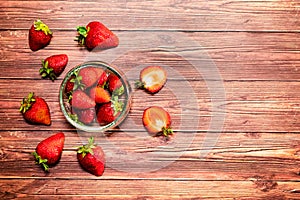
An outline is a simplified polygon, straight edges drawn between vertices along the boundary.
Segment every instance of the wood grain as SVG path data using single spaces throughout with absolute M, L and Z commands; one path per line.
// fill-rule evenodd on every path
M 299 78 L 299 14 L 300 2 L 295 0 L 278 1 L 218 0 L 213 1 L 179 0 L 149 1 L 121 1 L 107 2 L 90 0 L 86 1 L 38 1 L 0 0 L 0 194 L 0 199 L 229 199 L 247 200 L 251 199 L 272 200 L 300 199 L 300 163 Z M 59 87 L 66 73 L 76 65 L 89 60 L 101 60 L 116 65 L 126 74 L 132 86 L 139 75 L 140 69 L 147 65 L 161 65 L 168 70 L 168 82 L 158 94 L 150 95 L 140 90 L 133 90 L 133 103 L 127 119 L 117 128 L 106 133 L 84 133 L 71 126 L 64 117 L 59 107 L 58 96 Z M 101 51 L 90 51 L 78 46 L 74 40 L 77 26 L 93 20 L 100 20 L 118 35 L 120 42 L 118 48 Z M 40 141 L 61 130 L 67 135 L 61 161 L 47 174 L 36 164 L 31 154 Z M 141 122 L 141 116 L 144 109 L 152 105 L 164 106 L 171 113 L 174 135 L 168 142 L 159 137 L 151 137 L 145 130 Z M 79 165 L 76 158 L 76 147 L 86 142 L 91 135 L 95 136 L 97 142 L 104 150 L 107 160 L 104 176 L 96 177 L 84 171 Z M 20 101 L 31 91 L 44 98 L 49 104 L 52 120 L 51 126 L 39 126 L 27 124 L 19 111 Z M 49 25 L 54 34 L 50 46 L 33 53 L 28 47 L 28 30 L 32 23 L 38 17 Z M 52 54 L 68 53 L 69 62 L 63 74 L 54 82 L 42 79 L 38 73 L 41 61 Z M 223 125 L 216 128 L 214 123 Z

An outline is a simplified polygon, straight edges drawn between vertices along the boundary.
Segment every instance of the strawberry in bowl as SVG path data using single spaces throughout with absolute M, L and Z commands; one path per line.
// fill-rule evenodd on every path
M 98 61 L 90 61 L 79 65 L 70 70 L 65 77 L 60 87 L 59 96 L 60 106 L 62 111 L 68 122 L 69 122 L 78 129 L 89 132 L 100 132 L 112 129 L 120 124 L 126 117 L 130 109 L 131 97 L 131 89 L 126 77 L 119 69 L 106 63 Z

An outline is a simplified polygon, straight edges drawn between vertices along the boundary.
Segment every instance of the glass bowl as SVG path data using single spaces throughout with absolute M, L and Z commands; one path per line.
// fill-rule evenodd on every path
M 59 101 L 60 107 L 67 121 L 79 130 L 90 132 L 103 132 L 114 128 L 119 125 L 126 117 L 130 109 L 131 101 L 131 88 L 127 78 L 126 78 L 125 74 L 116 67 L 101 61 L 90 61 L 81 64 L 73 68 L 67 73 L 62 82 L 59 91 Z M 118 101 L 118 111 L 115 111 L 113 115 L 113 120 L 107 120 L 104 122 L 98 118 L 109 113 L 98 113 L 103 111 L 105 109 L 99 109 L 106 104 L 114 105 Z M 92 94 L 96 95 L 90 91 L 96 87 L 102 87 L 110 97 L 110 101 L 102 103 L 102 97 L 100 102 L 94 98 Z M 116 90 L 112 90 L 109 83 L 110 76 L 114 75 L 118 78 L 119 86 Z M 92 99 L 95 103 L 94 107 L 86 106 L 90 108 L 83 108 L 80 102 L 82 99 L 87 102 L 82 105 L 89 105 Z M 106 77 L 107 81 L 103 81 L 103 76 Z M 97 78 L 95 83 L 95 74 Z M 88 112 L 91 114 L 82 114 Z M 101 72 L 105 73 L 100 76 Z M 112 110 L 115 107 L 111 106 Z M 82 95 L 83 92 L 86 95 Z M 90 84 L 94 82 L 91 86 Z

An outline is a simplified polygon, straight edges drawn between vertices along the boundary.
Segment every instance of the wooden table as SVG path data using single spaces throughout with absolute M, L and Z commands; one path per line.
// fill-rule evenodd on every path
M 0 23 L 1 70 L 0 79 L 0 199 L 171 199 L 300 199 L 300 140 L 299 67 L 300 63 L 299 48 L 299 16 L 300 4 L 299 0 L 237 1 L 213 0 L 125 1 L 104 2 L 92 0 L 86 1 L 16 1 L 1 0 Z M 146 65 L 161 65 L 168 69 L 168 82 L 160 92 L 154 95 L 134 90 L 132 108 L 124 124 L 105 135 L 100 133 L 82 133 L 68 123 L 60 110 L 58 99 L 59 87 L 65 74 L 76 65 L 89 60 L 100 60 L 115 64 L 128 75 L 131 82 L 138 76 L 139 69 Z M 93 20 L 100 20 L 119 36 L 121 44 L 117 48 L 104 51 L 89 51 L 79 47 L 74 41 L 77 26 L 84 25 Z M 103 146 L 108 162 L 103 176 L 97 178 L 81 169 L 76 158 L 76 146 L 81 145 L 88 135 L 94 135 L 98 143 Z M 50 173 L 45 173 L 35 163 L 31 153 L 41 140 L 61 130 L 67 136 L 61 162 L 51 169 Z M 174 137 L 168 142 L 149 136 L 141 124 L 141 116 L 144 109 L 152 105 L 160 105 L 169 111 L 173 119 Z M 49 104 L 52 120 L 51 126 L 33 125 L 27 124 L 19 111 L 20 101 L 31 91 L 45 99 Z M 28 44 L 28 31 L 34 19 L 41 19 L 52 29 L 54 36 L 49 46 L 36 52 L 30 50 Z M 54 82 L 41 78 L 38 72 L 41 60 L 51 55 L 68 53 L 69 62 L 63 74 Z

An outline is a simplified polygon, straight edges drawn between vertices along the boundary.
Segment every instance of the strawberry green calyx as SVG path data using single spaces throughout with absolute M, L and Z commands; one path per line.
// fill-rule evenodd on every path
M 112 104 L 111 104 L 113 108 L 114 112 L 113 115 L 115 116 L 120 112 L 123 110 L 124 104 L 123 102 L 119 101 L 119 100 L 118 96 L 112 96 L 112 101 L 111 99 Z
M 21 105 L 19 111 L 23 113 L 24 113 L 28 110 L 29 110 L 32 105 L 33 102 L 35 102 L 34 93 L 32 92 L 30 92 L 27 98 L 23 98 L 22 102 L 21 100 Z
M 76 78 L 73 78 L 69 81 L 75 84 L 74 85 L 73 91 L 77 90 L 78 89 L 82 90 L 86 87 L 85 86 L 81 81 L 82 81 L 82 76 L 79 76 L 78 74 L 78 70 L 73 73 L 75 77 Z
M 170 134 L 171 136 L 173 134 L 173 130 L 169 127 L 163 127 L 162 130 L 162 135 L 168 138 Z
M 135 88 L 138 89 L 145 89 L 145 83 L 140 81 L 136 81 L 135 84 Z
M 53 82 L 56 78 L 57 80 L 57 77 L 54 72 L 53 69 L 48 67 L 48 61 L 44 62 L 46 61 L 42 60 L 42 66 L 39 71 L 40 75 L 41 73 L 42 78 L 46 78 L 49 77 Z
M 77 31 L 79 35 L 79 36 L 76 37 L 75 41 L 79 41 L 77 42 L 81 45 L 84 45 L 85 43 L 85 38 L 87 37 L 89 29 L 89 27 L 87 28 L 83 26 L 79 26 L 77 27 Z
M 123 85 L 112 92 L 114 93 L 111 95 L 116 96 L 121 96 L 124 92 L 124 86 Z
M 94 143 L 94 137 L 90 137 L 88 140 L 88 144 L 78 147 L 77 153 L 82 154 L 82 158 L 83 157 L 87 156 L 85 155 L 89 153 L 93 155 L 93 150 L 91 150 L 97 146 Z
M 45 171 L 49 171 L 49 166 L 46 164 L 48 160 L 47 159 L 43 159 L 36 153 L 38 152 L 34 152 L 32 153 L 36 160 L 36 164 L 38 164 L 42 166 Z
M 48 34 L 52 35 L 52 33 L 48 26 L 45 24 L 40 20 L 36 20 L 34 23 L 35 30 L 39 31 L 43 31 L 47 36 Z

